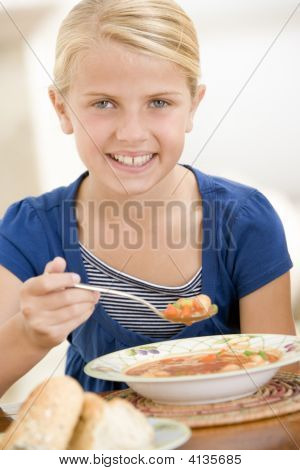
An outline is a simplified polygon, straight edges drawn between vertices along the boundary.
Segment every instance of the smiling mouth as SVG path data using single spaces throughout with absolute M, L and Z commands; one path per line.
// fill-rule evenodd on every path
M 150 154 L 133 157 L 124 155 L 107 154 L 111 159 L 118 162 L 119 163 L 129 167 L 139 167 L 147 165 L 156 155 L 157 157 L 157 153 L 154 153 Z

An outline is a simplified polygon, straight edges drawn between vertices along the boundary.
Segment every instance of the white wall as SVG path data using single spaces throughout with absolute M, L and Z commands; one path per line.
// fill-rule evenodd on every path
M 294 198 L 300 199 L 299 172 L 299 162 L 300 146 L 299 136 L 300 110 L 300 95 L 299 91 L 300 73 L 299 51 L 300 33 L 300 7 L 269 52 L 205 148 L 197 163 L 203 170 L 228 176 L 245 175 L 245 180 L 263 187 L 267 185 L 282 191 Z M 210 137 L 279 32 L 297 3 L 293 1 L 224 1 L 214 0 L 207 2 L 180 2 L 184 4 L 192 3 L 190 9 L 198 28 L 202 54 L 203 81 L 207 84 L 207 94 L 197 118 L 194 133 L 190 138 L 186 158 L 198 152 Z

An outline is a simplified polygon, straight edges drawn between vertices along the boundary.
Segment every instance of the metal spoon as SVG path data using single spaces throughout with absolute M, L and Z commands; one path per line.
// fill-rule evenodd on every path
M 87 284 L 79 283 L 72 286 L 76 288 L 89 290 L 96 291 L 105 294 L 110 294 L 131 299 L 143 304 L 151 310 L 160 317 L 168 321 L 175 323 L 182 323 L 190 325 L 194 322 L 204 320 L 212 316 L 212 314 L 208 314 L 207 316 L 203 316 L 203 314 L 194 313 L 192 317 L 188 319 L 181 319 L 177 321 L 170 320 L 163 315 L 163 313 L 150 303 L 142 298 L 136 296 L 128 293 L 117 290 L 102 287 L 94 286 Z

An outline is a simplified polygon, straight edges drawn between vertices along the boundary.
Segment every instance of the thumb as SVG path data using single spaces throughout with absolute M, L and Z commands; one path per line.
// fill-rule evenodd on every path
M 64 258 L 60 257 L 55 257 L 55 258 L 46 264 L 44 272 L 45 274 L 48 273 L 62 273 L 65 271 L 66 267 L 66 262 Z

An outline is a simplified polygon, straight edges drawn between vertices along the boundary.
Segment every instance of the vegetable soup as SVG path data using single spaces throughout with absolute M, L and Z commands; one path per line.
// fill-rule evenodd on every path
M 247 350 L 235 352 L 226 349 L 210 352 L 205 354 L 201 353 L 171 357 L 144 363 L 128 368 L 124 373 L 131 376 L 150 377 L 156 378 L 165 377 L 172 377 L 225 372 L 242 370 L 272 363 L 280 359 L 282 354 L 278 349 L 262 350 Z

